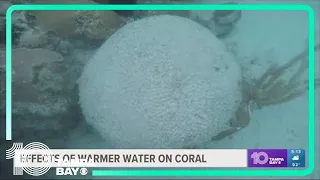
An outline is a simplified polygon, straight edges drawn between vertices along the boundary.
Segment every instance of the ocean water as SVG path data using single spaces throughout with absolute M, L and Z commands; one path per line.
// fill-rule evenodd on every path
M 272 52 L 276 62 L 281 65 L 304 49 L 306 45 L 306 39 L 308 36 L 308 17 L 306 12 L 300 11 L 243 11 L 243 15 L 236 28 L 235 32 L 225 40 L 226 42 L 237 41 L 241 53 L 248 54 L 266 54 L 263 52 Z M 303 148 L 308 149 L 308 95 L 306 92 L 304 95 L 291 101 L 286 103 L 262 108 L 262 109 L 253 111 L 251 121 L 248 127 L 237 133 L 231 138 L 227 138 L 217 142 L 213 142 L 205 147 L 210 148 Z M 319 111 L 319 89 L 315 89 L 315 169 L 312 175 L 299 178 L 308 178 L 320 179 L 320 167 L 319 146 L 320 142 L 319 127 L 320 112 Z M 292 1 L 288 0 L 284 1 L 238 1 L 241 3 L 248 3 L 275 4 L 279 3 L 294 4 L 308 4 L 313 8 L 315 15 L 315 33 L 319 35 L 320 9 L 320 1 L 302 1 L 296 0 Z M 315 62 L 315 69 L 316 77 L 319 77 L 319 51 Z M 212 3 L 213 1 L 207 0 L 202 3 Z

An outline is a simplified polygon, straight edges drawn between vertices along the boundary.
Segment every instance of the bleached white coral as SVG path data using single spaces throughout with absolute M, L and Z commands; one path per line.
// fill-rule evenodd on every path
M 229 122 L 238 108 L 241 97 L 241 71 L 239 66 L 234 60 L 232 54 L 228 53 L 223 43 L 214 36 L 208 29 L 189 19 L 167 15 L 161 15 L 141 19 L 125 25 L 107 40 L 87 64 L 79 81 L 80 103 L 86 120 L 96 128 L 102 136 L 111 141 L 115 148 L 178 148 L 194 146 L 209 141 L 212 137 L 229 128 Z

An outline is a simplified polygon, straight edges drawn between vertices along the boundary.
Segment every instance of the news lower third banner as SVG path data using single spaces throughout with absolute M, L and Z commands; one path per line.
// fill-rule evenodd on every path
M 126 168 L 197 168 L 245 168 L 249 167 L 264 168 L 305 167 L 305 162 L 306 158 L 304 149 L 218 149 L 173 149 L 175 150 L 165 149 L 162 150 L 158 149 L 127 149 L 129 150 L 119 149 L 106 150 L 90 149 L 23 149 L 19 150 L 16 150 L 14 157 L 14 167 L 91 167 Z

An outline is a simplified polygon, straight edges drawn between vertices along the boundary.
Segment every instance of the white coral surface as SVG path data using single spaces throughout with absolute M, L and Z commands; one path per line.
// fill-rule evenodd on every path
M 110 141 L 115 148 L 179 148 L 201 144 L 229 127 L 228 123 L 239 105 L 241 98 L 240 84 L 241 80 L 241 73 L 239 65 L 235 62 L 232 55 L 226 51 L 224 44 L 213 35 L 210 31 L 191 20 L 175 16 L 165 15 L 159 15 L 135 21 L 124 26 L 107 40 L 87 64 L 79 81 L 79 87 L 80 103 L 86 119 L 102 136 Z

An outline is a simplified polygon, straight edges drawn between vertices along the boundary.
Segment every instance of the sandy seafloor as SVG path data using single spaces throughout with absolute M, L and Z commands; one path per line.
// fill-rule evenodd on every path
M 261 56 L 271 49 L 279 63 L 283 63 L 302 51 L 306 44 L 306 39 L 308 36 L 308 17 L 307 12 L 301 11 L 279 11 L 275 12 L 265 11 L 243 11 L 242 17 L 235 30 L 225 41 L 237 41 L 241 54 L 248 55 L 257 54 Z M 266 107 L 260 110 L 255 110 L 252 115 L 252 119 L 249 126 L 236 134 L 231 138 L 226 138 L 222 140 L 214 142 L 203 147 L 204 148 L 300 148 L 308 149 L 308 95 L 306 92 L 304 96 L 283 104 Z M 101 143 L 101 139 L 89 133 L 84 132 L 84 127 L 80 127 L 69 134 L 71 135 L 63 140 L 68 148 L 107 148 L 105 143 Z M 315 170 L 313 174 L 307 177 L 297 177 L 297 179 L 303 178 L 310 179 L 320 179 L 319 133 L 320 104 L 319 97 L 320 90 L 315 90 L 315 124 L 316 128 L 315 143 Z M 290 1 L 291 0 L 280 1 L 262 1 L 238 1 L 241 3 L 284 3 L 309 4 L 314 9 L 316 22 L 315 27 L 319 30 L 320 14 L 320 0 Z M 201 3 L 213 3 L 219 1 L 207 0 L 202 0 Z M 316 73 L 320 67 L 316 67 Z M 270 179 L 274 177 L 266 177 Z M 296 177 L 289 177 L 291 179 Z
M 252 119 L 248 127 L 234 135 L 232 139 L 227 138 L 206 146 L 209 148 L 303 148 L 308 149 L 308 93 L 301 97 L 284 104 L 265 107 L 252 113 Z M 279 11 L 275 12 L 265 11 L 243 11 L 242 19 L 240 20 L 236 31 L 226 40 L 236 41 L 243 52 L 247 54 L 260 54 L 271 49 L 279 63 L 283 63 L 288 60 L 303 49 L 305 45 L 306 37 L 308 37 L 308 16 L 306 12 L 300 11 Z M 319 89 L 315 89 L 315 170 L 309 177 L 298 177 L 296 178 L 316 179 L 320 179 L 320 158 L 319 154 L 320 134 L 319 135 L 320 118 Z M 266 1 L 239 1 L 246 3 L 257 3 L 262 4 L 266 3 L 307 4 L 313 8 L 315 15 L 315 27 L 316 33 L 319 33 L 320 11 L 320 1 L 313 0 L 305 1 L 294 0 L 274 1 L 270 0 Z M 319 71 L 320 67 L 315 62 L 315 73 L 319 78 Z M 203 2 L 209 3 L 214 1 L 207 0 L 203 0 Z

